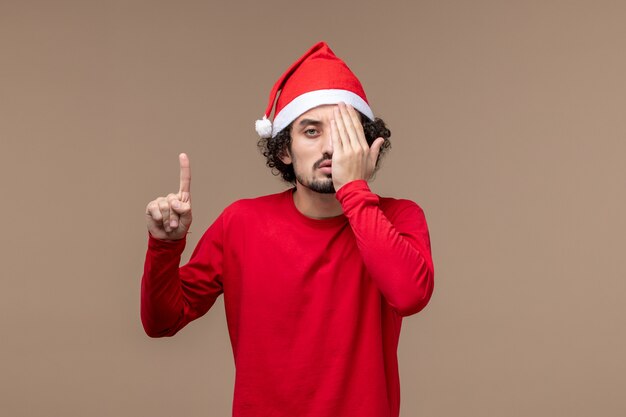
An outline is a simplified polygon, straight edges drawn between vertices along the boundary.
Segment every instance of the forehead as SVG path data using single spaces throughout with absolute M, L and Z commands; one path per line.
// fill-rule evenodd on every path
M 294 125 L 305 119 L 316 120 L 322 121 L 330 119 L 333 113 L 333 108 L 337 108 L 337 104 L 327 104 L 315 107 L 303 113 L 294 121 Z

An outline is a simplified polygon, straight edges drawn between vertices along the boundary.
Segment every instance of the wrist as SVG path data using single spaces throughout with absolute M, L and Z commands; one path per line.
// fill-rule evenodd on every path
M 370 191 L 369 186 L 367 181 L 363 179 L 356 179 L 343 183 L 338 189 L 336 185 L 335 188 L 336 192 L 336 196 L 339 200 L 344 195 L 348 193 L 353 190 L 363 190 Z
M 368 182 L 364 179 L 359 177 L 355 178 L 353 178 L 346 180 L 342 180 L 336 181 L 335 180 L 333 184 L 336 192 L 337 192 L 341 189 L 347 185 L 357 181 L 361 181 Z

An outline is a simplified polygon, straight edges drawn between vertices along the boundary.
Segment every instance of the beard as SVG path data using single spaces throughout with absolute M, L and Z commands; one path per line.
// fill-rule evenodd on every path
M 309 189 L 315 192 L 323 194 L 330 194 L 336 192 L 331 175 L 324 179 L 316 179 L 308 181 L 298 174 L 296 174 L 296 179 L 300 184 Z
M 294 172 L 297 180 L 300 184 L 309 189 L 315 192 L 323 194 L 331 194 L 336 192 L 332 179 L 332 174 L 328 174 L 326 178 L 320 179 L 315 179 L 307 180 L 298 172 L 296 160 L 292 156 L 293 162 Z M 313 166 L 313 173 L 318 168 L 321 163 L 327 160 L 331 159 L 330 155 L 325 154 L 322 159 L 318 160 Z

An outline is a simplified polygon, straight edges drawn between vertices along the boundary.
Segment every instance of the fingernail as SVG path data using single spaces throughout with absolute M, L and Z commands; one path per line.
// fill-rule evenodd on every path
M 175 220 L 171 220 L 170 225 L 172 228 L 176 228 L 177 226 L 177 221 Z

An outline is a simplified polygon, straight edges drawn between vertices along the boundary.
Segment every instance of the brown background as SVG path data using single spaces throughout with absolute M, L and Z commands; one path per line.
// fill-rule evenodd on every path
M 221 298 L 208 314 L 171 339 L 149 339 L 139 322 L 139 285 L 147 239 L 143 215 L 147 201 L 178 189 L 178 152 L 189 153 L 193 172 L 194 223 L 185 261 L 203 231 L 232 200 L 281 191 L 285 186 L 270 174 L 256 148 L 253 123 L 265 110 L 269 89 L 282 71 L 314 42 L 325 39 L 362 79 L 375 112 L 391 125 L 393 147 L 372 187 L 380 194 L 413 199 L 424 208 L 430 225 L 436 271 L 435 294 L 424 312 L 405 320 L 399 350 L 402 387 L 402 416 L 626 416 L 626 371 L 624 234 L 626 127 L 626 3 L 619 1 L 516 1 L 310 2 L 92 1 L 0 1 L 0 119 L 2 199 L 2 277 L 0 283 L 0 409 L 3 416 L 230 416 L 234 370 Z

